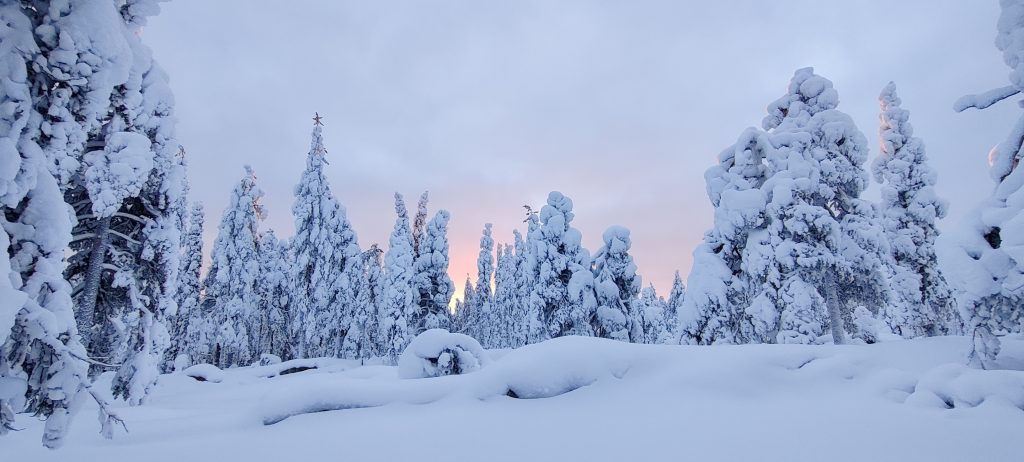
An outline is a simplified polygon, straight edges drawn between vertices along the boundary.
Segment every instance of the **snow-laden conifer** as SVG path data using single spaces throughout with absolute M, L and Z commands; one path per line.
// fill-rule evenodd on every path
M 518 302 L 518 288 L 516 278 L 517 265 L 513 247 L 507 244 L 498 247 L 497 252 L 495 276 L 495 291 L 493 305 L 494 318 L 493 327 L 494 344 L 496 348 L 517 348 L 518 344 L 517 335 L 518 325 L 523 322 L 524 318 L 516 318 Z
M 377 245 L 373 244 L 369 249 L 360 255 L 351 268 L 350 275 L 354 289 L 354 306 L 352 310 L 351 322 L 344 340 L 342 351 L 342 357 L 364 360 L 375 357 L 380 355 L 381 347 L 379 327 L 380 323 L 378 307 L 381 305 L 382 295 L 383 274 L 381 258 L 382 252 Z
M 492 235 L 492 224 L 486 223 L 483 229 L 480 241 L 480 248 L 477 261 L 478 273 L 474 292 L 473 305 L 469 306 L 467 325 L 467 334 L 474 338 L 487 348 L 492 348 L 492 334 L 494 317 L 493 308 L 493 302 L 492 279 L 494 271 L 494 243 Z
M 530 311 L 531 332 L 530 342 L 538 342 L 550 338 L 566 335 L 593 335 L 591 322 L 596 306 L 593 291 L 593 279 L 589 254 L 581 245 L 581 233 L 570 225 L 573 218 L 571 199 L 556 191 L 549 194 L 546 205 L 540 211 L 538 227 L 529 240 L 534 280 Z
M 741 343 L 739 328 L 744 310 L 749 303 L 748 293 L 753 291 L 744 261 L 750 235 L 762 233 L 766 225 L 766 197 L 761 188 L 769 174 L 765 164 L 767 153 L 773 147 L 765 132 L 749 127 L 741 134 L 736 143 L 721 152 L 718 165 L 711 167 L 705 174 L 708 195 L 714 208 L 714 227 L 705 234 L 704 241 L 693 251 L 693 266 L 688 279 L 688 291 L 682 304 L 677 306 L 676 338 L 684 344 Z
M 999 335 L 1021 332 L 1024 324 L 1024 262 L 1019 253 L 1024 231 L 1024 170 L 1018 166 L 1024 154 L 1024 116 L 1021 116 L 1005 140 L 997 145 L 989 154 L 990 175 L 996 183 L 994 190 L 967 218 L 955 239 L 956 248 L 947 267 L 953 270 L 951 277 L 964 290 L 960 303 L 966 331 L 974 339 L 970 359 L 973 365 L 982 366 L 995 359 L 1000 349 Z M 955 102 L 957 112 L 971 107 L 982 109 L 1024 91 L 1024 0 L 1002 0 L 995 45 L 1002 52 L 1004 61 L 1010 68 L 1010 85 L 978 95 L 968 95 Z
M 73 235 L 69 208 L 62 199 L 62 189 L 79 170 L 80 159 L 88 138 L 108 114 L 111 92 L 126 79 L 133 58 L 127 47 L 130 32 L 124 27 L 111 3 L 73 1 L 52 5 L 38 1 L 30 7 L 12 3 L 0 5 L 0 78 L 4 83 L 0 98 L 0 161 L 0 248 L 6 249 L 0 257 L 0 368 L 0 436 L 19 427 L 14 421 L 16 413 L 29 412 L 45 419 L 42 440 L 45 447 L 60 447 L 82 396 L 88 393 L 99 404 L 101 431 L 109 438 L 116 415 L 93 389 L 87 372 L 87 349 L 82 345 L 72 306 L 73 290 L 62 274 L 64 253 Z M 64 60 L 48 59 L 63 54 Z
M 474 315 L 472 309 L 476 303 L 476 293 L 469 274 L 467 273 L 463 288 L 463 295 L 457 304 L 457 308 L 453 315 L 453 326 L 457 332 L 470 334 L 469 329 L 471 329 L 470 320 Z
M 636 274 L 637 268 L 629 252 L 631 245 L 630 233 L 627 228 L 620 226 L 611 226 L 602 234 L 603 246 L 594 256 L 594 271 L 597 306 L 594 326 L 595 336 L 630 342 L 642 343 L 644 339 L 643 326 L 638 320 L 640 313 L 635 313 L 633 309 L 634 302 L 639 294 L 641 285 L 640 277 Z
M 200 308 L 201 294 L 201 270 L 203 255 L 204 210 L 201 203 L 196 202 L 190 207 L 187 228 L 182 237 L 181 254 L 176 297 L 178 309 L 173 317 L 170 331 L 171 343 L 167 356 L 169 361 L 176 361 L 177 356 L 184 355 L 187 365 L 207 362 L 208 341 L 205 334 L 207 320 Z
M 259 299 L 256 284 L 259 278 L 260 266 L 258 225 L 265 218 L 261 201 L 263 193 L 256 184 L 256 178 L 251 168 L 246 165 L 246 173 L 233 190 L 228 206 L 223 214 L 211 255 L 211 265 L 205 281 L 206 296 L 212 300 L 214 322 L 217 327 L 215 344 L 213 350 L 213 363 L 219 367 L 227 367 L 235 365 L 248 365 L 254 358 L 254 352 L 250 350 L 250 329 L 255 318 Z
M 261 234 L 259 243 L 260 263 L 260 273 L 257 281 L 258 301 L 256 327 L 251 338 L 251 349 L 255 358 L 268 354 L 287 359 L 291 359 L 290 312 L 290 303 L 294 295 L 290 278 L 292 270 L 291 254 L 287 240 L 278 240 L 272 229 Z
M 843 344 L 848 330 L 857 335 L 852 315 L 859 305 L 875 312 L 890 300 L 884 265 L 889 247 L 871 204 L 860 198 L 869 178 L 863 168 L 867 150 L 865 138 L 848 116 L 835 109 L 839 98 L 831 83 L 808 68 L 796 71 L 785 96 L 769 105 L 769 114 L 763 121 L 764 130 L 748 128 L 736 143 L 719 155 L 719 164 L 706 173 L 709 196 L 715 209 L 715 225 L 696 251 L 686 297 L 678 312 L 677 335 L 682 343 L 769 343 L 810 338 L 779 333 L 811 331 L 814 325 L 799 325 L 821 317 L 802 313 L 806 309 L 825 309 L 834 342 Z M 821 298 L 823 306 L 804 302 Z M 816 293 L 798 293 L 810 289 Z
M 935 194 L 936 175 L 929 165 L 923 143 L 914 136 L 909 120 L 909 112 L 903 109 L 894 84 L 890 82 L 883 90 L 879 98 L 881 108 L 880 145 L 879 154 L 871 166 L 876 180 L 883 184 L 880 216 L 890 246 L 893 265 L 891 283 L 895 297 L 889 304 L 885 314 L 894 330 L 907 338 L 924 335 L 936 335 L 958 330 L 953 295 L 939 268 L 934 244 L 939 234 L 937 221 L 946 215 L 947 203 Z
M 674 274 L 673 284 L 666 303 L 665 312 L 665 334 L 659 343 L 672 344 L 678 341 L 675 331 L 678 317 L 678 309 L 682 306 L 686 292 L 682 279 L 678 270 Z
M 632 341 L 636 343 L 652 344 L 663 343 L 669 334 L 666 322 L 669 318 L 665 314 L 667 302 L 658 296 L 653 285 L 641 289 L 639 298 L 633 300 L 636 323 L 640 326 L 637 330 L 642 334 Z
M 454 291 L 454 285 L 448 275 L 449 251 L 447 232 L 450 215 L 446 210 L 439 210 L 429 222 L 419 244 L 419 251 L 415 261 L 415 277 L 413 284 L 415 288 L 418 308 L 415 332 L 417 334 L 430 329 L 439 328 L 447 330 L 451 328 L 451 321 L 448 306 Z
M 412 238 L 414 254 L 417 259 L 420 254 L 420 247 L 427 231 L 429 191 L 424 191 L 420 197 L 417 204 L 417 211 L 412 224 Z
M 529 335 L 530 319 L 529 315 L 530 305 L 530 294 L 532 293 L 531 272 L 529 266 L 528 245 L 519 230 L 513 230 L 514 238 L 514 253 L 510 262 L 513 267 L 513 277 L 511 283 L 513 293 L 508 296 L 513 300 L 509 309 L 509 316 L 512 321 L 509 334 L 510 348 L 517 348 L 527 344 Z M 510 254 L 506 250 L 506 255 Z
M 889 250 L 883 230 L 877 225 L 873 206 L 859 197 L 869 182 L 863 166 L 867 153 L 866 140 L 849 116 L 837 110 L 838 96 L 830 81 L 813 73 L 813 69 L 807 68 L 796 71 L 786 95 L 770 105 L 763 125 L 772 138 L 775 149 L 769 151 L 768 163 L 771 174 L 762 189 L 767 193 L 768 233 L 749 254 L 755 259 L 748 264 L 748 271 L 754 275 L 755 301 L 746 309 L 749 341 L 772 341 L 781 330 L 801 330 L 800 326 L 779 324 L 780 318 L 801 319 L 786 314 L 787 310 L 803 310 L 803 304 L 790 305 L 789 298 L 777 296 L 783 288 L 796 298 L 804 298 L 793 291 L 811 289 L 824 300 L 833 342 L 844 343 L 847 331 L 857 332 L 851 318 L 856 307 L 863 306 L 875 312 L 889 300 L 888 284 L 884 277 L 883 263 Z
M 124 199 L 115 217 L 132 216 L 136 218 L 124 221 L 123 227 L 114 225 L 119 220 L 111 219 L 112 229 L 120 229 L 123 235 L 132 236 L 139 242 L 133 264 L 126 262 L 124 254 L 116 255 L 112 262 L 122 268 L 114 277 L 113 287 L 127 287 L 131 311 L 126 317 L 125 346 L 117 360 L 120 366 L 112 381 L 112 392 L 115 397 L 122 397 L 132 404 L 141 404 L 156 384 L 160 365 L 170 341 L 165 322 L 167 317 L 176 314 L 175 294 L 178 283 L 180 240 L 186 213 L 186 190 L 184 153 L 175 140 L 174 128 L 173 99 L 166 74 L 152 58 L 150 51 L 137 38 L 144 17 L 139 16 L 143 10 L 139 10 L 124 18 L 134 58 L 134 68 L 140 70 L 139 107 L 137 112 L 127 112 L 125 119 L 135 132 L 147 138 L 150 154 L 135 157 L 152 157 L 151 168 L 143 173 L 144 180 L 137 196 Z M 124 176 L 123 166 L 108 166 L 114 176 Z M 135 162 L 121 157 L 115 163 Z M 125 106 L 131 107 L 126 95 Z M 109 139 L 104 149 L 110 149 Z M 94 200 L 93 211 L 98 211 Z
M 411 233 L 407 210 L 402 195 L 395 193 L 395 209 L 397 217 L 393 231 L 389 239 L 389 248 L 385 255 L 385 272 L 384 297 L 382 302 L 380 328 L 382 336 L 383 348 L 382 354 L 389 364 L 396 364 L 399 356 L 413 336 L 409 324 L 410 314 L 415 313 L 418 307 L 412 284 L 414 260 Z
M 313 128 L 306 167 L 295 189 L 295 201 L 292 208 L 296 232 L 291 244 L 294 263 L 292 277 L 294 296 L 291 306 L 292 356 L 297 357 L 333 356 L 338 354 L 350 319 L 351 300 L 353 292 L 347 272 L 359 251 L 356 234 L 347 220 L 346 211 L 333 196 L 324 173 L 327 151 L 323 145 L 322 126 L 318 121 Z

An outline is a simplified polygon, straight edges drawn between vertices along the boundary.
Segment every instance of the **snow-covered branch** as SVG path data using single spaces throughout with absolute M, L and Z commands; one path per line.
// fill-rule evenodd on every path
M 1013 85 L 1009 85 L 1004 87 L 998 88 L 979 94 L 966 95 L 958 99 L 954 104 L 953 109 L 957 112 L 961 112 L 969 108 L 984 109 L 1000 101 L 1020 93 L 1020 89 Z

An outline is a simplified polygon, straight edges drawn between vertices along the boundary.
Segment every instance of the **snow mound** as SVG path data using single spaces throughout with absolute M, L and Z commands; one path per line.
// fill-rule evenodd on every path
M 211 364 L 199 364 L 186 368 L 183 372 L 184 375 L 194 378 L 198 381 L 204 382 L 221 383 L 224 379 L 224 371 Z
M 963 367 L 971 342 L 969 337 L 953 336 L 891 341 L 868 345 L 735 345 L 689 346 L 642 345 L 597 338 L 567 336 L 482 357 L 490 363 L 474 373 L 419 380 L 400 380 L 396 367 L 329 358 L 288 361 L 280 364 L 206 371 L 209 378 L 220 371 L 223 381 L 213 386 L 178 373 L 162 377 L 146 406 L 122 407 L 131 432 L 112 443 L 89 431 L 73 432 L 66 447 L 82 460 L 145 460 L 152 462 L 211 459 L 211 454 L 226 454 L 241 460 L 329 459 L 342 452 L 360 460 L 484 460 L 495 461 L 545 460 L 666 460 L 685 451 L 690 458 L 713 460 L 820 460 L 823 454 L 835 454 L 834 460 L 1020 460 L 1020 431 L 1024 423 L 1024 336 L 1005 336 L 996 369 L 979 370 Z M 19 460 L 60 461 L 68 454 L 42 449 L 32 433 L 44 424 L 25 418 L 31 429 L 6 436 L 4 451 Z M 471 441 L 476 451 L 451 451 L 450 445 L 438 445 L 437 432 L 423 432 L 424 425 L 458 429 L 458 441 Z M 316 366 L 313 370 L 283 375 L 284 370 Z M 857 450 L 834 452 L 837 443 Z
M 986 371 L 974 369 L 961 364 L 948 364 L 928 370 L 920 379 L 913 392 L 907 398 L 906 403 L 926 407 L 933 407 L 949 409 L 962 408 L 972 408 L 983 405 L 1024 410 L 1024 375 L 1017 371 Z
M 450 375 L 457 375 L 476 371 L 488 364 L 489 358 L 477 340 L 464 334 L 452 333 L 444 329 L 429 329 L 415 337 L 399 358 L 398 365 L 398 377 L 404 379 L 436 377 Z

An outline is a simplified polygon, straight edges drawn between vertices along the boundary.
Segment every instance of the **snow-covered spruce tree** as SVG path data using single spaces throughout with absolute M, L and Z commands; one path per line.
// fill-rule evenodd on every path
M 141 44 L 137 33 L 146 21 L 140 14 L 156 12 L 156 8 L 128 8 L 126 3 L 120 10 L 129 35 L 134 57 L 134 69 L 139 69 L 141 105 L 135 113 L 129 112 L 125 119 L 132 132 L 144 136 L 149 146 L 149 154 L 125 155 L 136 141 L 128 141 L 115 153 L 110 149 L 121 142 L 115 138 L 106 140 L 102 162 L 94 163 L 90 157 L 95 151 L 86 153 L 84 174 L 91 196 L 95 197 L 90 179 L 90 169 L 98 168 L 96 174 L 100 182 L 109 185 L 114 177 L 123 182 L 124 164 L 133 164 L 140 158 L 151 157 L 152 167 L 144 176 L 144 182 L 137 196 L 126 197 L 111 220 L 110 231 L 123 230 L 123 234 L 140 242 L 132 265 L 125 254 L 117 255 L 114 245 L 111 263 L 122 268 L 114 276 L 113 287 L 127 287 L 130 312 L 126 317 L 123 348 L 118 356 L 119 367 L 111 383 L 113 396 L 125 398 L 132 405 L 141 404 L 156 383 L 164 353 L 170 341 L 165 322 L 167 316 L 174 315 L 177 309 L 175 298 L 179 265 L 180 240 L 186 213 L 186 191 L 184 155 L 174 137 L 173 99 L 166 74 L 151 58 L 150 50 Z M 123 223 L 123 228 L 113 217 L 134 216 L 135 223 Z M 93 201 L 93 213 L 103 215 L 97 204 L 106 201 Z M 130 107 L 131 92 L 126 91 L 123 106 Z M 130 77 L 126 88 L 130 88 L 134 78 Z M 115 116 L 108 128 L 117 125 Z M 106 185 L 97 190 L 109 192 Z M 145 223 L 139 230 L 138 223 Z
M 773 148 L 766 133 L 749 127 L 740 136 L 736 143 L 719 154 L 719 164 L 709 169 L 705 174 L 708 195 L 714 208 L 714 227 L 705 234 L 703 242 L 693 251 L 693 267 L 688 278 L 688 290 L 682 304 L 677 306 L 676 336 L 681 344 L 741 343 L 745 341 L 740 337 L 740 325 L 744 309 L 750 304 L 749 291 L 750 277 L 743 261 L 750 234 L 762 234 L 766 224 L 766 198 L 761 189 L 769 173 L 765 164 L 767 152 Z
M 596 305 L 593 293 L 593 280 L 589 253 L 581 247 L 581 233 L 570 225 L 573 218 L 571 199 L 558 192 L 551 192 L 540 214 L 540 224 L 530 241 L 534 272 L 534 285 L 531 297 L 531 343 L 566 335 L 593 335 L 591 324 Z
M 473 303 L 468 312 L 470 316 L 467 321 L 468 327 L 468 335 L 475 338 L 486 348 L 493 348 L 492 340 L 494 315 L 492 311 L 493 305 L 492 279 L 494 271 L 494 242 L 492 236 L 492 224 L 485 223 L 482 233 L 477 263 L 478 274 L 475 287 Z
M 653 285 L 649 285 L 640 292 L 640 298 L 634 300 L 636 316 L 636 321 L 641 327 L 642 335 L 633 342 L 637 343 L 652 344 L 663 343 L 668 336 L 666 322 L 669 318 L 665 314 L 667 302 L 658 296 Z
M 989 153 L 990 175 L 996 183 L 994 190 L 966 219 L 955 240 L 956 247 L 947 266 L 951 271 L 950 277 L 964 291 L 959 301 L 966 331 L 974 340 L 969 360 L 975 367 L 985 367 L 996 358 L 1000 350 L 999 336 L 1009 333 L 1021 333 L 1024 326 L 1024 262 L 1018 253 L 1024 233 L 1024 169 L 1018 167 L 1024 154 L 1024 116 L 1021 116 L 1008 136 Z M 978 95 L 968 95 L 957 101 L 954 108 L 958 112 L 971 108 L 984 109 L 1004 99 L 1012 97 L 1024 91 L 1024 13 L 1024 0 L 1002 0 L 995 44 L 1002 53 L 1004 61 L 1010 68 L 1010 85 Z
M 837 111 L 838 96 L 831 83 L 808 68 L 796 71 L 786 95 L 769 105 L 763 131 L 751 128 L 742 133 L 739 141 L 720 155 L 719 164 L 706 173 L 709 195 L 715 208 L 715 225 L 694 253 L 694 267 L 690 274 L 687 294 L 678 312 L 677 335 L 682 343 L 745 343 L 806 342 L 818 340 L 821 317 L 827 318 L 834 342 L 844 343 L 847 330 L 858 336 L 852 314 L 861 305 L 874 314 L 890 300 L 884 265 L 889 248 L 881 227 L 874 224 L 875 209 L 859 196 L 869 180 L 862 166 L 866 158 L 865 138 L 846 114 Z M 827 309 L 825 315 L 805 311 Z
M 526 333 L 527 344 L 541 342 L 551 338 L 548 329 L 545 312 L 547 307 L 544 296 L 546 287 L 541 287 L 542 284 L 550 281 L 553 287 L 552 298 L 557 297 L 558 290 L 554 280 L 549 280 L 548 276 L 558 276 L 551 274 L 551 264 L 544 266 L 544 259 L 547 255 L 547 245 L 543 238 L 539 216 L 539 212 L 535 211 L 527 205 L 527 235 L 525 240 L 527 251 L 524 257 L 523 266 L 529 282 L 527 287 L 529 291 L 526 295 L 527 308 Z
M 88 134 L 99 125 L 109 106 L 109 95 L 120 78 L 124 79 L 132 59 L 125 46 L 128 34 L 111 4 L 99 2 L 64 2 L 53 5 L 36 1 L 31 8 L 11 2 L 0 6 L 0 78 L 5 82 L 0 97 L 0 152 L 0 203 L 1 247 L 7 250 L 0 257 L 0 380 L 0 435 L 14 428 L 15 413 L 26 410 L 46 419 L 42 439 L 45 447 L 60 447 L 81 396 L 87 392 L 99 403 L 102 431 L 108 438 L 117 419 L 102 398 L 92 390 L 87 371 L 86 350 L 81 343 L 72 308 L 71 287 L 61 274 L 64 252 L 70 242 L 72 225 L 67 205 L 61 200 L 62 186 L 76 170 Z M 62 60 L 51 59 L 51 52 L 59 43 Z M 100 76 L 92 75 L 95 70 L 108 71 Z
M 522 324 L 523 335 L 525 344 L 540 342 L 549 338 L 546 325 L 543 319 L 544 303 L 538 286 L 540 282 L 541 259 L 538 257 L 543 253 L 540 246 L 544 246 L 541 234 L 541 226 L 538 212 L 528 205 L 524 205 L 526 217 L 523 222 L 527 224 L 527 234 L 522 243 L 522 249 L 517 249 L 517 254 L 521 254 L 519 266 L 521 289 L 520 296 L 526 315 Z
M 47 171 L 39 149 L 28 139 L 17 140 L 19 128 L 26 121 L 19 117 L 5 120 L 6 128 L 15 128 L 14 137 L 0 137 L 0 150 L 18 146 L 26 155 L 12 173 L 17 176 L 1 183 L 4 213 L 0 218 L 5 232 L 0 233 L 0 246 L 8 250 L 0 255 L 0 323 L 0 379 L 6 384 L 0 391 L 0 436 L 15 429 L 15 413 L 25 411 L 46 418 L 42 439 L 43 445 L 50 448 L 60 447 L 83 394 L 88 392 L 98 404 L 103 435 L 112 436 L 112 423 L 121 421 L 101 396 L 91 389 L 85 350 L 77 333 L 70 295 L 71 289 L 60 273 L 64 248 L 70 238 L 71 224 L 56 181 Z M 0 43 L 5 42 L 11 32 L 0 29 Z M 10 21 L 11 13 L 0 8 L 0 17 Z M 9 73 L 9 69 L 0 68 L 0 72 Z M 25 90 L 17 96 L 28 96 Z M 31 166 L 35 171 L 25 170 Z
M 127 11 L 78 2 L 65 11 L 52 10 L 41 30 L 47 36 L 57 28 L 62 39 L 46 41 L 47 54 L 58 58 L 47 71 L 56 81 L 69 76 L 61 70 L 70 47 L 81 46 L 122 54 L 106 64 L 127 63 L 121 70 L 105 69 L 81 75 L 77 85 L 93 83 L 102 88 L 66 88 L 59 95 L 50 120 L 43 122 L 42 133 L 61 132 L 44 143 L 63 182 L 65 201 L 72 205 L 77 218 L 65 275 L 73 285 L 76 315 L 86 341 L 89 355 L 103 362 L 120 364 L 112 384 L 114 395 L 123 397 L 138 405 L 155 382 L 169 339 L 164 322 L 165 315 L 174 315 L 180 232 L 184 218 L 184 164 L 174 137 L 173 100 L 165 76 L 135 32 L 144 22 L 142 15 L 122 16 Z M 115 33 L 96 38 L 63 20 L 69 18 L 87 22 L 89 31 L 98 29 L 95 23 L 103 17 Z M 67 116 L 83 122 L 77 129 L 89 127 L 86 132 L 67 133 L 74 128 Z M 74 151 L 56 152 L 69 149 L 72 134 L 75 140 L 85 140 Z M 64 86 L 53 80 L 45 85 L 54 89 Z M 82 98 L 88 100 L 88 109 L 78 105 Z M 75 95 L 76 90 L 89 95 Z
M 925 335 L 938 335 L 959 330 L 952 293 L 939 268 L 935 248 L 935 241 L 939 234 L 936 221 L 946 215 L 947 203 L 936 196 L 935 189 L 936 175 L 928 164 L 923 143 L 914 136 L 909 120 L 909 112 L 901 108 L 894 83 L 890 82 L 880 94 L 880 152 L 871 167 L 875 178 L 882 185 L 881 218 L 891 251 L 893 300 L 885 311 L 885 316 L 895 331 L 908 338 Z
M 889 301 L 888 281 L 884 278 L 884 262 L 889 251 L 884 233 L 876 221 L 873 206 L 860 197 L 869 180 L 863 165 L 867 155 L 866 140 L 849 116 L 837 110 L 838 96 L 830 81 L 813 73 L 813 68 L 804 68 L 796 72 L 786 95 L 770 105 L 763 125 L 772 138 L 775 149 L 769 151 L 768 162 L 772 173 L 763 187 L 768 199 L 767 213 L 769 220 L 766 239 L 760 239 L 755 249 L 749 249 L 746 265 L 750 274 L 757 276 L 750 286 L 759 290 L 747 312 L 750 341 L 793 341 L 788 333 L 804 330 L 807 326 L 779 323 L 779 320 L 803 319 L 814 316 L 787 312 L 806 310 L 808 305 L 789 301 L 820 296 L 825 302 L 829 327 L 834 343 L 844 343 L 847 331 L 858 336 L 853 320 L 853 311 L 860 305 L 875 313 Z M 756 303 L 759 297 L 774 298 L 774 303 Z M 804 290 L 813 290 L 815 294 L 798 294 Z M 784 290 L 793 297 L 779 297 Z
M 603 246 L 594 256 L 594 273 L 597 304 L 594 321 L 594 334 L 600 337 L 630 342 L 643 343 L 644 334 L 642 325 L 638 318 L 641 313 L 634 313 L 633 306 L 640 291 L 641 282 L 640 277 L 636 274 L 637 268 L 629 251 L 631 244 L 630 233 L 627 228 L 620 226 L 611 226 L 602 234 Z
M 470 335 L 469 329 L 471 329 L 470 320 L 474 315 L 472 309 L 476 302 L 476 293 L 469 274 L 467 273 L 463 288 L 463 297 L 457 304 L 457 308 L 453 314 L 452 325 L 453 331 L 463 333 Z
M 378 356 L 381 350 L 379 328 L 379 315 L 378 308 L 382 299 L 383 272 L 381 258 L 382 252 L 377 245 L 373 244 L 355 260 L 349 275 L 352 279 L 354 298 L 354 306 L 352 310 L 351 322 L 342 347 L 343 356 L 356 359 L 367 359 Z
M 419 250 L 416 258 L 413 284 L 418 308 L 414 336 L 432 328 L 451 329 L 451 321 L 448 306 L 454 291 L 454 285 L 448 275 L 449 256 L 448 251 L 447 229 L 450 216 L 446 210 L 439 210 L 429 222 L 419 242 Z
M 521 233 L 517 230 L 513 230 L 514 238 L 514 254 L 510 257 L 513 274 L 511 285 L 512 293 L 508 296 L 511 300 L 508 314 L 510 322 L 508 326 L 509 348 L 517 348 L 527 344 L 530 323 L 529 312 L 529 302 L 532 291 L 530 280 L 530 272 L 528 266 L 528 246 Z M 510 252 L 506 250 L 506 257 Z
M 188 224 L 181 243 L 181 254 L 176 298 L 178 309 L 172 318 L 170 331 L 171 345 L 166 355 L 168 361 L 176 362 L 179 356 L 184 355 L 184 362 L 189 365 L 206 362 L 209 349 L 208 340 L 205 336 L 206 318 L 200 307 L 201 295 L 201 269 L 203 254 L 204 209 L 202 203 L 194 202 L 189 211 Z
M 295 262 L 292 277 L 294 286 L 291 324 L 293 343 L 290 353 L 295 357 L 335 356 L 339 353 L 350 318 L 352 291 L 347 271 L 359 252 L 356 234 L 348 222 L 345 209 L 337 201 L 331 192 L 323 171 L 326 153 L 322 137 L 322 125 L 317 121 L 313 128 L 306 167 L 295 190 L 295 202 L 293 206 L 296 233 L 290 244 Z
M 272 229 L 261 234 L 259 242 L 260 270 L 256 283 L 258 304 L 250 346 L 254 359 L 264 354 L 271 354 L 281 358 L 290 359 L 291 338 L 290 333 L 290 302 L 293 297 L 291 279 L 292 266 L 290 249 L 287 240 L 278 240 Z
M 373 348 L 368 345 L 368 333 L 366 329 L 370 321 L 370 314 L 373 310 L 368 306 L 367 297 L 372 296 L 372 291 L 365 293 L 369 288 L 366 284 L 365 254 L 361 254 L 353 259 L 346 276 L 350 278 L 349 284 L 351 288 L 351 304 L 345 308 L 349 313 L 347 317 L 349 323 L 345 328 L 346 334 L 342 341 L 338 356 L 343 358 L 356 359 L 364 359 L 368 351 Z
M 211 298 L 213 305 L 213 320 L 217 330 L 213 353 L 212 363 L 222 368 L 238 365 L 247 365 L 254 359 L 249 340 L 259 302 L 259 294 L 256 285 L 259 278 L 260 266 L 258 226 L 265 216 L 261 200 L 264 193 L 256 186 L 256 178 L 251 168 L 246 166 L 246 173 L 233 190 L 229 204 L 223 215 L 212 250 L 210 267 L 205 282 L 206 297 Z
M 682 305 L 685 297 L 685 287 L 682 281 L 679 271 L 677 270 L 674 275 L 673 284 L 666 303 L 665 312 L 665 332 L 663 337 L 658 343 L 670 344 L 677 342 L 677 336 L 675 333 L 675 327 L 677 323 L 679 309 Z
M 201 268 L 203 252 L 203 235 L 205 227 L 205 212 L 202 204 L 197 202 L 193 206 L 190 214 L 188 231 L 183 239 L 183 257 L 179 274 L 179 289 L 178 293 L 179 313 L 183 310 L 189 315 L 186 331 L 186 339 L 183 343 L 183 352 L 188 355 L 191 364 L 208 363 L 212 361 L 211 353 L 215 338 L 214 314 L 211 309 L 210 299 L 204 304 L 204 287 L 201 275 Z
M 411 233 L 407 210 L 401 194 L 395 193 L 395 208 L 397 217 L 394 229 L 389 239 L 389 248 L 385 255 L 385 271 L 384 296 L 381 307 L 380 329 L 382 337 L 384 359 L 388 364 L 395 365 L 399 356 L 413 336 L 409 318 L 418 310 L 412 284 L 414 262 Z
M 420 197 L 417 206 L 417 212 L 414 219 L 412 227 L 412 238 L 414 255 L 417 259 L 420 254 L 420 246 L 423 240 L 427 230 L 429 191 L 424 191 Z
M 494 328 L 494 348 L 516 348 L 514 337 L 518 320 L 513 317 L 517 303 L 516 268 L 516 259 L 512 245 L 507 245 L 497 247 L 497 263 L 495 273 L 495 293 L 493 298 Z
M 76 317 L 90 357 L 113 364 L 118 344 L 123 339 L 116 327 L 127 304 L 126 288 L 112 289 L 114 273 L 123 267 L 109 263 L 115 256 L 106 249 L 113 245 L 119 255 L 136 253 L 139 246 L 137 236 L 128 236 L 143 226 L 129 218 L 113 218 L 125 198 L 137 195 L 145 178 L 145 172 L 152 168 L 152 155 L 148 139 L 131 125 L 130 115 L 141 112 L 141 63 L 132 63 L 128 35 L 115 32 L 102 38 L 93 36 L 100 28 L 84 22 L 99 19 L 112 31 L 123 30 L 122 19 L 111 5 L 97 5 L 79 1 L 67 3 L 66 8 L 43 1 L 39 8 L 23 9 L 35 19 L 41 56 L 46 65 L 32 73 L 33 87 L 53 89 L 37 101 L 37 109 L 45 119 L 41 121 L 39 139 L 53 164 L 52 170 L 60 181 L 66 199 L 78 215 L 66 275 L 74 287 Z M 128 174 L 117 176 L 118 181 L 106 182 L 110 165 L 116 165 Z M 92 373 L 100 372 L 95 364 Z
M 461 324 L 459 316 L 459 313 L 463 311 L 463 303 L 461 299 L 457 298 L 454 301 L 452 316 L 452 330 L 457 332 L 461 332 L 460 328 Z

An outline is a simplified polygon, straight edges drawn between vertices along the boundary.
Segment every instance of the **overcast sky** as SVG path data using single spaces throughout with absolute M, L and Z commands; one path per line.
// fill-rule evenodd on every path
M 809 66 L 835 83 L 841 103 L 869 139 L 872 158 L 878 153 L 878 92 L 894 79 L 917 135 L 923 138 L 939 177 L 938 192 L 952 203 L 947 230 L 991 190 L 986 153 L 1008 133 L 1019 109 L 1007 102 L 987 110 L 956 114 L 950 108 L 957 97 L 1007 84 L 1007 70 L 993 44 L 998 8 L 996 0 L 806 1 L 353 1 L 173 0 L 147 27 L 144 38 L 170 76 L 177 102 L 178 136 L 189 155 L 192 196 L 207 206 L 207 242 L 211 242 L 231 190 L 248 163 L 256 170 L 270 215 L 264 225 L 284 237 L 293 235 L 292 190 L 304 167 L 314 111 L 324 116 L 329 178 L 334 193 L 346 207 L 362 247 L 386 243 L 394 221 L 392 192 L 402 192 L 413 209 L 421 191 L 430 190 L 432 210 L 450 210 L 451 271 L 460 293 L 466 273 L 475 273 L 479 236 L 485 222 L 494 223 L 496 241 L 511 242 L 513 228 L 522 226 L 523 204 L 542 206 L 548 192 L 557 189 L 572 198 L 586 247 L 596 252 L 602 231 L 615 223 L 632 229 L 634 255 L 644 279 L 666 295 L 675 269 L 689 273 L 692 251 L 712 221 L 702 174 L 747 126 L 759 126 L 767 104 L 783 94 L 794 69 Z

